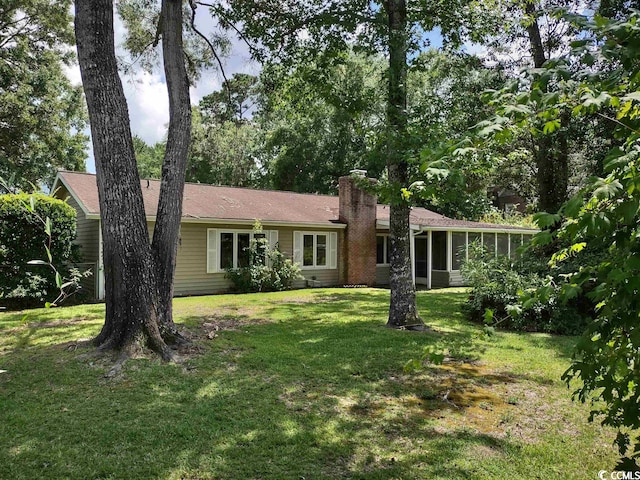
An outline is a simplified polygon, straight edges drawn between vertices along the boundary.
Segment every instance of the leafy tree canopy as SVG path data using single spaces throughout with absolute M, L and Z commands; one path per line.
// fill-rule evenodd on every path
M 624 458 L 618 470 L 635 470 L 640 451 L 640 443 L 629 434 L 629 429 L 636 432 L 640 429 L 640 376 L 638 372 L 640 345 L 639 323 L 640 301 L 640 265 L 638 235 L 640 224 L 640 192 L 637 172 L 640 160 L 640 98 L 638 94 L 640 65 L 640 17 L 634 11 L 627 19 L 612 20 L 596 15 L 591 18 L 575 15 L 564 16 L 586 35 L 572 43 L 570 55 L 550 60 L 543 69 L 536 69 L 530 74 L 531 87 L 528 92 L 501 96 L 501 120 L 483 127 L 507 133 L 511 123 L 527 125 L 530 110 L 534 108 L 545 125 L 540 135 L 551 135 L 558 125 L 560 115 L 567 110 L 579 121 L 596 115 L 610 123 L 612 135 L 619 145 L 611 148 L 605 160 L 603 175 L 593 178 L 555 214 L 544 213 L 537 215 L 537 223 L 544 230 L 535 237 L 532 243 L 555 251 L 550 266 L 556 268 L 583 251 L 604 249 L 607 257 L 587 256 L 579 267 L 566 276 L 560 287 L 564 301 L 569 301 L 584 293 L 594 304 L 594 320 L 578 344 L 571 366 L 564 376 L 568 383 L 579 378 L 574 395 L 582 401 L 593 400 L 591 418 L 601 417 L 603 423 L 620 429 L 616 442 Z M 544 300 L 556 286 L 548 284 L 523 301 L 523 308 L 539 299 Z M 545 92 L 545 86 L 552 82 L 558 87 L 552 92 Z
M 73 33 L 70 1 L 34 0 L 19 1 L 9 0 L 0 4 L 0 175 L 16 187 L 29 189 L 31 184 L 51 184 L 57 168 L 84 170 L 85 150 L 87 139 L 82 132 L 85 127 L 85 114 L 81 90 L 72 86 L 64 73 L 64 67 L 72 62 Z
M 355 168 L 368 170 L 371 176 L 381 176 L 386 161 L 379 153 L 376 137 L 384 121 L 384 102 L 382 80 L 384 73 L 382 62 L 376 57 L 348 54 L 342 54 L 330 60 L 326 59 L 319 62 L 308 62 L 291 69 L 276 65 L 268 66 L 263 73 L 260 106 L 255 122 L 264 131 L 265 141 L 264 147 L 270 182 L 274 188 L 303 192 L 336 193 L 337 179 Z

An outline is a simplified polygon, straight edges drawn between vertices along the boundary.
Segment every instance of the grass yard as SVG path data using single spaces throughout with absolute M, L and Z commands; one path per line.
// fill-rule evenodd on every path
M 175 301 L 175 316 L 192 334 L 196 347 L 181 363 L 164 365 L 151 356 L 131 360 L 116 378 L 104 378 L 113 360 L 91 356 L 89 347 L 75 348 L 75 341 L 97 334 L 102 323 L 103 304 L 24 312 L 0 314 L 0 370 L 0 425 L 0 478 L 5 479 L 323 479 L 475 479 L 596 478 L 600 470 L 614 471 L 616 452 L 612 446 L 613 432 L 587 422 L 587 406 L 571 402 L 569 392 L 559 378 L 568 365 L 573 339 L 540 334 L 499 333 L 484 339 L 478 327 L 464 321 L 458 309 L 466 294 L 459 289 L 418 292 L 420 314 L 435 331 L 430 333 L 394 331 L 384 328 L 389 291 L 373 289 L 315 289 L 268 294 L 182 298 Z M 442 366 L 428 366 L 418 373 L 403 374 L 403 365 L 431 344 L 450 353 Z

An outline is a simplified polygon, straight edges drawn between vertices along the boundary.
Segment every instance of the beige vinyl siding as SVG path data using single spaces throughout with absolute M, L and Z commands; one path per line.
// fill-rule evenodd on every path
M 91 299 L 95 298 L 99 252 L 99 246 L 100 236 L 99 231 L 100 227 L 99 220 L 95 219 L 87 219 L 86 216 L 75 199 L 64 190 L 57 196 L 66 200 L 68 204 L 76 210 L 77 214 L 77 222 L 76 229 L 77 233 L 75 242 L 79 247 L 80 253 L 82 257 L 79 267 L 82 271 L 90 270 L 94 274 L 86 278 L 82 279 L 81 284 L 82 288 Z
M 338 268 L 334 269 L 302 269 L 301 274 L 304 278 L 294 282 L 294 288 L 303 288 L 307 286 L 306 281 L 311 280 L 314 276 L 316 281 L 320 282 L 321 286 L 334 286 L 339 285 L 340 280 L 339 273 L 339 267 L 341 260 L 340 255 L 343 239 L 343 231 L 337 231 L 337 264 Z M 285 228 L 279 229 L 279 240 L 280 250 L 287 255 L 288 258 L 293 258 L 293 241 L 294 231 L 309 232 L 320 232 L 319 228 Z M 334 231 L 328 229 L 327 233 Z
M 206 273 L 207 249 L 207 228 L 213 228 L 213 225 L 183 223 L 181 226 L 176 265 L 174 288 L 175 295 L 190 295 L 207 294 L 228 291 L 231 283 L 225 278 L 225 273 Z
M 435 288 L 449 287 L 449 272 L 445 271 L 438 271 L 432 270 L 432 276 L 431 287 Z
M 389 285 L 390 279 L 390 267 L 387 265 L 380 266 L 379 264 L 376 269 L 376 285 Z
M 207 273 L 207 230 L 215 227 L 218 231 L 251 230 L 253 225 L 248 224 L 244 227 L 238 225 L 210 224 L 182 223 L 176 265 L 175 282 L 174 286 L 176 295 L 194 295 L 226 292 L 231 288 L 230 282 L 225 279 L 225 272 L 213 273 Z M 293 253 L 293 231 L 318 231 L 318 227 L 309 229 L 286 227 L 265 227 L 265 230 L 278 230 L 278 243 L 282 252 L 290 259 Z M 301 272 L 303 276 L 309 279 L 313 276 L 324 285 L 339 285 L 338 269 L 331 270 L 315 269 Z M 306 287 L 306 280 L 299 280 L 293 285 L 297 288 Z M 338 253 L 342 240 L 342 232 L 338 231 Z

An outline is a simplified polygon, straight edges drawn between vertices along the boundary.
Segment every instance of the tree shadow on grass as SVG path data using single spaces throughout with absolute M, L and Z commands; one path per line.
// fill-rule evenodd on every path
M 78 360 L 74 354 L 47 345 L 5 355 L 11 376 L 0 377 L 0 395 L 5 401 L 0 413 L 0 478 L 275 478 L 349 478 L 372 479 L 413 478 L 487 478 L 506 465 L 517 464 L 521 445 L 499 433 L 499 419 L 510 407 L 493 387 L 530 380 L 526 377 L 490 371 L 474 361 L 473 352 L 482 346 L 473 327 L 426 333 L 396 331 L 383 328 L 386 309 L 383 294 L 332 294 L 330 304 L 315 296 L 313 304 L 268 302 L 253 314 L 217 311 L 208 318 L 184 318 L 190 326 L 221 325 L 213 338 L 202 336 L 203 353 L 180 365 L 162 365 L 155 359 L 132 360 L 121 375 L 111 380 L 102 379 L 104 367 Z M 429 366 L 414 376 L 402 373 L 405 360 L 419 356 L 425 345 L 449 346 L 453 352 L 468 346 L 469 354 L 450 356 L 442 366 Z M 431 301 L 429 307 L 446 313 L 446 304 L 456 300 L 457 296 L 440 301 Z M 524 469 L 519 478 L 533 477 L 538 471 Z
M 132 361 L 123 376 L 111 381 L 96 381 L 96 372 L 77 360 L 46 366 L 55 353 L 50 346 L 41 348 L 42 359 L 14 358 L 12 380 L 0 383 L 0 389 L 7 402 L 1 414 L 0 478 L 351 478 L 374 479 L 409 478 L 473 478 L 473 469 L 467 458 L 469 450 L 478 445 L 498 451 L 500 455 L 510 455 L 516 447 L 503 440 L 480 434 L 435 431 L 420 410 L 410 412 L 395 403 L 397 381 L 358 377 L 348 383 L 332 382 L 326 371 L 312 369 L 303 377 L 280 364 L 263 365 L 262 353 L 238 342 L 241 349 L 233 352 L 215 350 L 194 361 L 195 368 L 186 374 L 179 366 L 161 366 L 149 360 Z M 351 408 L 368 396 L 393 402 L 378 411 Z M 228 369 L 228 356 L 238 368 Z

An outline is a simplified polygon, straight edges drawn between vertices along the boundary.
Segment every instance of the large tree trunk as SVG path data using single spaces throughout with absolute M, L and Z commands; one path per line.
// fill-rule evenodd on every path
M 539 210 L 551 213 L 556 213 L 567 199 L 568 185 L 568 148 L 567 127 L 571 117 L 565 112 L 561 117 L 561 125 L 559 131 L 551 135 L 546 135 L 537 139 L 537 150 L 535 154 L 537 173 L 537 183 L 538 205 Z M 548 59 L 544 49 L 535 7 L 533 1 L 526 1 L 525 12 L 533 19 L 526 28 L 529 40 L 530 48 L 535 68 L 541 68 Z
M 170 129 L 166 157 L 164 162 L 160 197 L 152 250 L 150 242 L 130 128 L 127 104 L 118 72 L 114 45 L 113 0 L 77 0 L 75 26 L 79 61 L 90 120 L 95 159 L 102 225 L 106 312 L 105 323 L 95 342 L 98 348 L 120 350 L 127 357 L 133 348 L 145 343 L 167 360 L 173 356 L 162 336 L 174 339 L 176 331 L 171 316 L 171 300 L 187 151 L 190 132 L 190 107 L 182 47 L 182 13 L 180 0 L 164 0 L 162 34 L 167 83 L 170 93 Z
M 406 89 L 407 71 L 407 39 L 406 0 L 388 0 L 385 4 L 388 16 L 389 38 L 389 51 L 387 123 L 387 164 L 389 180 L 393 192 L 390 209 L 390 287 L 391 291 L 389 315 L 387 326 L 395 328 L 414 328 L 424 325 L 417 313 L 415 286 L 413 282 L 410 252 L 411 235 L 409 222 L 410 206 L 400 194 L 401 189 L 409 184 L 409 166 L 404 153 L 407 131 L 407 93 Z
M 189 94 L 189 83 L 185 66 L 182 36 L 182 2 L 178 0 L 164 0 L 162 4 L 161 25 L 164 67 L 169 97 L 170 120 L 167 143 L 162 169 L 162 177 L 156 222 L 153 237 L 152 248 L 156 267 L 158 287 L 158 311 L 160 327 L 164 338 L 169 339 L 171 343 L 179 342 L 182 338 L 173 322 L 172 305 L 175 269 L 182 209 L 183 195 L 191 130 L 191 108 Z

